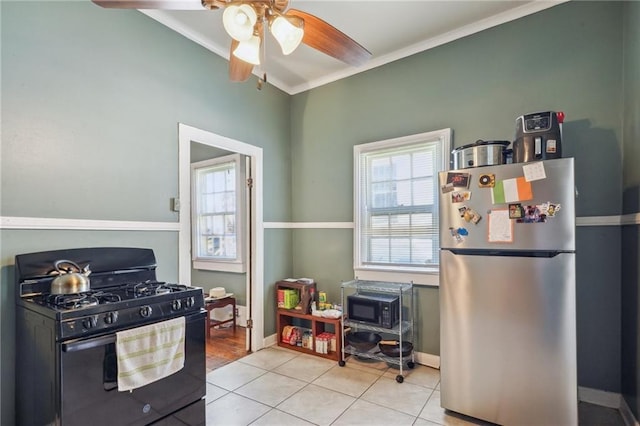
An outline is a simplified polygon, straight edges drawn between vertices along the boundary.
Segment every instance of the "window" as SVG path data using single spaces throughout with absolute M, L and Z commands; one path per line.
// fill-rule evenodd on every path
M 243 249 L 243 236 L 244 218 L 243 209 L 245 194 L 245 166 L 240 155 L 231 155 L 191 164 L 192 175 L 192 257 L 194 269 L 217 270 L 231 272 L 245 272 Z
M 414 273 L 437 272 L 439 259 L 438 200 L 438 172 L 447 169 L 450 147 L 451 129 L 437 131 L 354 146 L 355 190 L 355 268 L 360 279 L 377 279 L 371 276 L 367 278 L 362 273 L 369 271 L 388 271 Z

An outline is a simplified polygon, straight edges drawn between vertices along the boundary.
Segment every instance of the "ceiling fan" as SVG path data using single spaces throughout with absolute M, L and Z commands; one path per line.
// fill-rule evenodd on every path
M 255 0 L 251 1 L 237 0 L 91 0 L 98 5 L 107 8 L 161 9 L 168 10 L 211 10 L 224 9 L 223 24 L 226 31 L 232 38 L 229 62 L 229 76 L 232 81 L 246 81 L 250 76 L 254 66 L 260 64 L 260 49 L 264 42 L 267 27 L 281 48 L 284 55 L 288 55 L 303 43 L 319 51 L 353 66 L 360 66 L 371 57 L 371 53 L 366 49 L 341 31 L 314 15 L 295 9 L 288 9 L 289 0 Z

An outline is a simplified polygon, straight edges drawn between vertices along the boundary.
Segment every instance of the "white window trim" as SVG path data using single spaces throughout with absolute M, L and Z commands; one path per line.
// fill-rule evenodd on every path
M 198 257 L 197 243 L 198 239 L 197 232 L 197 208 L 198 204 L 196 199 L 197 195 L 194 178 L 191 181 L 191 193 L 193 198 L 191 201 L 193 207 L 192 212 L 192 265 L 193 269 L 215 271 L 238 273 L 246 273 L 246 265 L 244 252 L 245 218 L 244 208 L 246 195 L 245 186 L 246 177 L 245 164 L 240 154 L 233 154 L 227 156 L 219 157 L 194 163 L 191 164 L 191 175 L 193 175 L 197 169 L 222 163 L 235 162 L 236 166 L 236 252 L 236 259 L 231 260 L 217 259 L 211 259 Z
M 360 156 L 365 153 L 378 150 L 402 146 L 421 142 L 439 140 L 442 145 L 442 155 L 441 170 L 449 170 L 449 155 L 451 148 L 452 130 L 449 128 L 396 138 L 357 145 L 354 146 L 354 258 L 354 274 L 358 279 L 403 282 L 412 282 L 417 285 L 439 286 L 439 268 L 415 268 L 391 267 L 363 265 L 361 261 L 360 239 L 361 235 L 361 218 L 359 210 L 363 195 L 360 188 L 361 173 L 360 166 Z

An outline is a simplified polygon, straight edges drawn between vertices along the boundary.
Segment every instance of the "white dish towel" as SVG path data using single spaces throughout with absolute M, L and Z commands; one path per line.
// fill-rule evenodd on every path
M 118 373 L 118 391 L 124 391 L 133 390 L 168 376 L 178 371 L 184 367 L 185 353 L 185 317 L 181 317 L 116 333 L 116 350 Z

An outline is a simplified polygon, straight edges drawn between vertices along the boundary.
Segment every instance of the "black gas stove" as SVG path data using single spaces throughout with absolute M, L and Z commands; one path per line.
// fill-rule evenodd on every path
M 204 424 L 205 366 L 205 315 L 203 290 L 199 288 L 180 284 L 161 282 L 156 279 L 156 260 L 152 249 L 137 248 L 104 247 L 59 250 L 16 255 L 16 285 L 17 375 L 21 376 L 16 386 L 18 424 L 93 425 L 110 424 L 143 425 L 159 422 L 195 425 Z M 182 369 L 172 375 L 129 392 L 119 392 L 113 378 L 117 370 L 115 343 L 119 332 L 168 320 L 185 316 L 185 363 Z M 72 261 L 82 268 L 89 266 L 91 271 L 89 287 L 78 293 L 52 294 L 52 283 L 57 275 L 55 264 L 62 259 Z
M 56 338 L 62 340 L 101 333 L 154 322 L 200 311 L 204 305 L 203 289 L 182 285 L 156 281 L 156 261 L 152 250 L 133 248 L 93 248 L 44 252 L 15 256 L 19 288 L 17 304 L 54 320 L 58 323 Z M 90 277 L 90 291 L 68 294 L 51 294 L 51 284 L 56 275 L 53 267 L 55 260 L 64 259 L 76 259 L 79 266 L 90 266 L 92 273 Z

